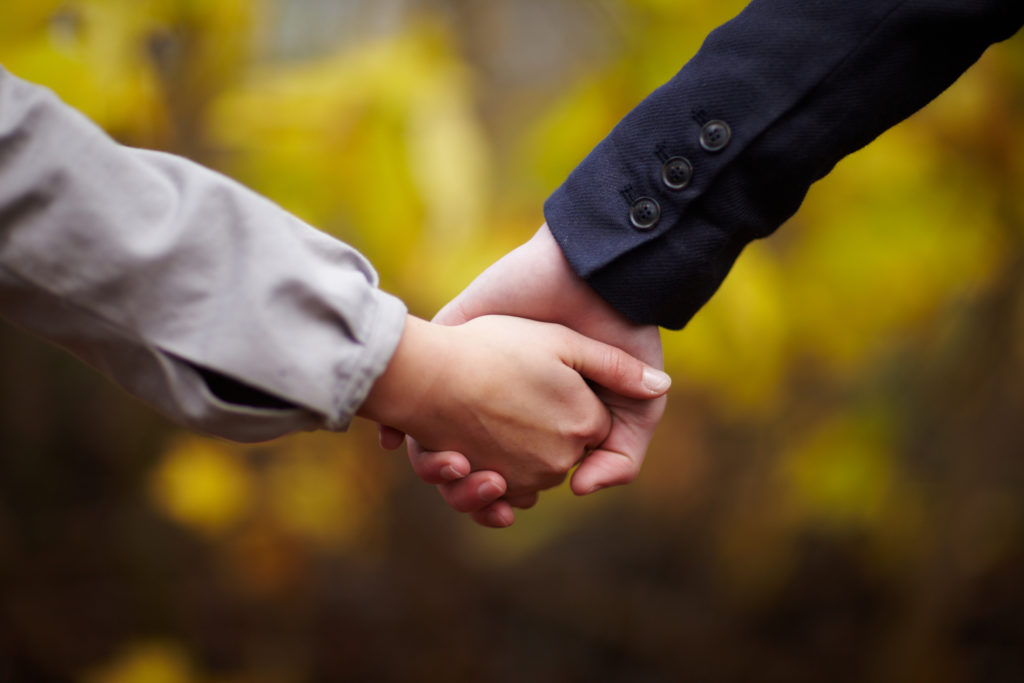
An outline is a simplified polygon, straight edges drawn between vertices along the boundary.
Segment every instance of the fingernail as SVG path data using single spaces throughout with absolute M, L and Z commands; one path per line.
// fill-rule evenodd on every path
M 652 393 L 661 394 L 668 390 L 671 384 L 671 379 L 669 375 L 661 371 L 646 366 L 643 371 L 642 382 L 643 386 Z
M 503 489 L 493 481 L 489 481 L 480 485 L 477 492 L 479 497 L 483 500 L 489 502 L 495 500 L 503 494 Z
M 510 526 L 512 522 L 508 519 L 507 515 L 497 511 L 490 512 L 487 517 L 488 524 L 493 527 L 503 528 Z
M 441 474 L 442 478 L 448 481 L 453 481 L 461 479 L 466 475 L 458 470 L 453 465 L 447 465 L 441 469 Z

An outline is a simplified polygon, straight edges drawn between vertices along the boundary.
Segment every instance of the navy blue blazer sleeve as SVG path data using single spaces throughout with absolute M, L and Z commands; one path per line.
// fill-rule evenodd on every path
M 836 163 L 927 103 L 955 80 L 992 43 L 1008 38 L 1024 24 L 1024 0 L 754 0 L 735 18 L 710 34 L 699 51 L 672 80 L 654 92 L 618 124 L 545 203 L 545 218 L 572 267 L 605 299 L 633 320 L 678 329 L 686 323 L 717 289 L 740 252 L 749 241 L 770 234 L 797 210 L 811 184 L 828 173 Z

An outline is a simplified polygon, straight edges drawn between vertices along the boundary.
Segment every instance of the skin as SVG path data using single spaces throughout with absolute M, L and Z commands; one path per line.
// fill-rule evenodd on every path
M 593 340 L 560 325 L 506 316 L 487 315 L 453 326 L 430 323 L 409 315 L 399 346 L 387 368 L 375 384 L 358 414 L 409 435 L 424 455 L 413 461 L 418 473 L 443 482 L 448 475 L 443 468 L 455 468 L 455 477 L 479 469 L 484 477 L 465 476 L 455 485 L 450 502 L 458 509 L 460 487 L 472 487 L 473 495 L 492 500 L 504 495 L 508 501 L 529 505 L 536 492 L 559 484 L 584 455 L 599 453 L 618 430 L 615 414 L 587 382 L 639 406 L 664 394 L 670 384 L 668 376 L 613 346 Z
M 655 369 L 664 367 L 658 327 L 634 324 L 608 304 L 573 271 L 545 223 L 530 240 L 497 261 L 438 313 L 433 322 L 443 325 L 459 325 L 481 316 L 496 314 L 516 316 L 563 325 L 584 335 L 621 349 Z M 648 446 L 665 408 L 665 396 L 643 399 L 606 385 L 597 392 L 610 413 L 611 423 L 605 439 L 582 460 L 572 477 L 571 488 L 578 495 L 585 495 L 607 487 L 629 483 L 638 475 Z M 454 509 L 470 513 L 475 521 L 486 526 L 507 526 L 514 521 L 513 507 L 529 507 L 537 501 L 537 490 L 525 490 L 520 486 L 508 487 L 499 471 L 482 469 L 456 449 L 436 450 L 414 439 L 409 439 L 409 455 L 414 469 L 423 480 L 438 485 L 442 496 Z M 397 448 L 403 441 L 401 431 L 382 429 L 381 442 L 385 448 Z

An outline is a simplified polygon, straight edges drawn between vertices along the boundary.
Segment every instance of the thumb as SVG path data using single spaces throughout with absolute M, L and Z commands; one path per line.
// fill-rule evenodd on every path
M 607 438 L 598 448 L 587 455 L 576 469 L 571 481 L 572 491 L 578 495 L 585 495 L 606 487 L 626 484 L 634 480 L 639 473 L 656 426 L 665 409 L 666 399 L 662 397 L 651 400 L 636 400 L 615 395 L 608 389 L 599 388 L 596 393 L 609 407 L 613 416 L 612 426 Z
M 466 294 L 463 292 L 443 307 L 434 317 L 431 321 L 439 324 L 449 326 L 454 326 L 462 324 L 478 316 L 467 310 L 464 301 Z
M 585 495 L 607 487 L 623 485 L 632 482 L 639 473 L 643 458 L 634 459 L 624 454 L 604 449 L 597 449 L 586 456 L 572 476 L 571 481 L 571 489 L 577 495 Z
M 569 365 L 582 376 L 621 396 L 640 399 L 650 399 L 665 395 L 671 384 L 671 378 L 664 372 L 648 365 L 616 347 L 590 339 L 577 333 L 573 333 L 575 341 Z

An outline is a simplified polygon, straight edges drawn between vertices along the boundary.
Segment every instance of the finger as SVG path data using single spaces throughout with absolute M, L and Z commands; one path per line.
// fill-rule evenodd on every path
M 572 476 L 570 484 L 571 488 L 576 495 L 586 495 L 609 487 L 627 484 L 633 481 L 639 473 L 642 463 L 642 457 L 637 459 L 621 453 L 599 449 L 590 453 L 581 463 Z
M 475 317 L 476 317 L 466 310 L 462 302 L 465 294 L 461 294 L 447 304 L 432 318 L 432 322 L 444 325 L 453 326 L 462 324 Z
M 514 523 L 515 516 L 511 506 L 506 500 L 498 500 L 488 506 L 470 514 L 471 518 L 480 525 L 492 528 L 504 528 L 510 526 Z
M 535 492 L 533 493 L 523 494 L 512 496 L 506 496 L 504 499 L 513 507 L 524 509 L 528 509 L 536 505 L 539 499 L 539 494 Z
M 455 451 L 431 451 L 423 449 L 414 439 L 408 438 L 408 456 L 413 469 L 417 476 L 425 482 L 433 484 L 441 484 L 462 479 L 471 472 L 471 465 L 465 456 Z
M 642 466 L 648 446 L 653 436 L 654 429 L 665 409 L 666 399 L 662 397 L 647 401 L 628 399 L 613 395 L 607 390 L 599 390 L 602 399 L 608 402 L 613 414 L 612 427 L 604 443 L 585 457 L 572 476 L 571 489 L 578 495 L 585 495 L 604 488 L 630 483 L 636 478 Z
M 471 474 L 460 480 L 439 485 L 438 489 L 445 501 L 454 509 L 460 512 L 477 512 L 496 501 L 505 494 L 506 488 L 505 481 L 499 474 L 489 471 L 478 471 Z
M 569 332 L 572 340 L 572 349 L 569 364 L 584 377 L 595 382 L 619 395 L 639 399 L 649 399 L 664 395 L 671 385 L 671 378 L 665 373 L 644 363 L 616 347 L 593 340 L 573 332 Z
M 405 439 L 405 434 L 396 429 L 378 423 L 379 441 L 381 447 L 386 450 L 395 450 L 401 446 Z

